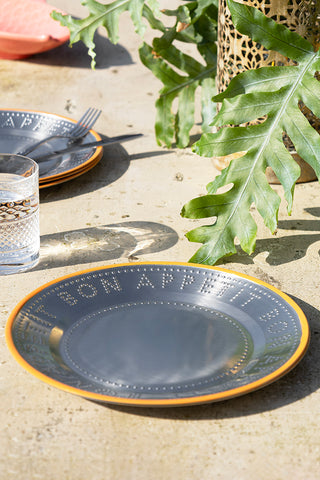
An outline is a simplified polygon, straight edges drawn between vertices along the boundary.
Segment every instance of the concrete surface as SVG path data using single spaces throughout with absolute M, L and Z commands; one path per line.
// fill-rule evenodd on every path
M 144 137 L 126 144 L 107 147 L 102 160 L 94 169 L 77 179 L 41 191 L 41 225 L 42 247 L 40 264 L 34 271 L 1 279 L 0 310 L 1 314 L 0 371 L 0 448 L 1 454 L 0 479 L 92 480 L 199 480 L 224 479 L 252 480 L 319 479 L 320 452 L 319 429 L 320 397 L 319 388 L 320 336 L 319 313 L 320 185 L 316 182 L 297 185 L 293 214 L 289 219 L 282 203 L 277 236 L 271 237 L 259 218 L 259 232 L 256 251 L 251 257 L 241 254 L 229 258 L 223 266 L 264 280 L 294 297 L 308 316 L 312 332 L 311 343 L 307 355 L 293 371 L 277 382 L 261 390 L 233 400 L 209 405 L 171 409 L 139 409 L 101 406 L 48 386 L 22 369 L 11 356 L 5 344 L 4 327 L 10 311 L 28 293 L 44 283 L 65 274 L 100 265 L 138 260 L 187 261 L 198 246 L 185 240 L 184 233 L 202 223 L 180 218 L 179 213 L 184 202 L 205 192 L 205 186 L 217 173 L 209 159 L 197 157 L 189 151 L 167 150 L 158 147 L 153 136 L 154 104 L 160 84 L 140 63 L 137 51 L 140 41 L 125 14 L 121 19 L 120 44 L 113 47 L 101 33 L 98 42 L 96 71 L 92 71 L 83 45 L 67 46 L 20 61 L 0 60 L 0 108 L 36 109 L 78 118 L 88 106 L 101 107 L 103 113 L 96 126 L 96 131 L 109 136 L 134 132 L 144 132 Z M 106 250 L 104 258 L 86 244 L 72 255 L 60 257 L 46 245 L 59 245 L 65 232 L 83 239 L 83 234 L 111 224 L 117 231 L 117 247 Z M 78 16 L 86 12 L 78 0 L 50 0 L 52 4 Z M 161 6 L 177 3 L 166 1 Z

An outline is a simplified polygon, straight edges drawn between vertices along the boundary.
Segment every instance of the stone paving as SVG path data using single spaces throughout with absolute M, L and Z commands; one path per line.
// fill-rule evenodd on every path
M 232 400 L 201 406 L 158 409 L 103 406 L 51 387 L 24 371 L 11 356 L 5 344 L 4 329 L 9 313 L 23 297 L 46 282 L 89 267 L 132 261 L 187 261 L 198 247 L 185 239 L 185 233 L 201 223 L 181 218 L 179 214 L 183 203 L 205 192 L 205 186 L 217 173 L 210 159 L 198 157 L 189 150 L 167 150 L 157 146 L 153 131 L 157 93 L 161 85 L 139 61 L 137 50 L 140 42 L 125 14 L 121 20 L 120 44 L 112 46 L 101 31 L 98 39 L 97 69 L 92 71 L 85 47 L 77 44 L 71 49 L 67 46 L 20 61 L 0 60 L 0 104 L 3 109 L 26 109 L 50 112 L 78 119 L 89 106 L 101 108 L 103 112 L 95 127 L 100 134 L 109 136 L 141 132 L 145 136 L 126 144 L 106 147 L 101 162 L 89 172 L 71 181 L 41 191 L 41 259 L 38 267 L 24 274 L 2 278 L 0 300 L 0 348 L 1 450 L 0 479 L 93 480 L 160 480 L 165 479 L 188 480 L 286 480 L 314 480 L 319 477 L 320 448 L 318 420 L 320 411 L 320 334 L 319 315 L 320 185 L 316 182 L 297 184 L 292 217 L 287 217 L 285 202 L 281 206 L 278 233 L 273 237 L 258 218 L 259 230 L 256 251 L 251 257 L 240 253 L 223 262 L 221 266 L 265 281 L 293 297 L 307 315 L 311 329 L 311 342 L 307 354 L 294 370 L 278 381 L 260 390 Z M 117 232 L 115 247 L 100 253 L 84 240 L 107 226 Z M 57 255 L 49 246 L 61 244 L 66 233 L 78 242 L 72 255 Z M 79 0 L 51 0 L 52 4 L 76 16 L 85 14 Z M 273 186 L 282 195 L 282 186 Z

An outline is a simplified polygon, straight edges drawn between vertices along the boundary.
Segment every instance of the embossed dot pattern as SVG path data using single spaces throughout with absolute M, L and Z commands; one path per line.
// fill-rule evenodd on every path
M 62 356 L 66 358 L 66 363 L 82 375 L 100 383 L 105 383 L 111 386 L 142 391 L 146 389 L 150 391 L 183 390 L 193 389 L 222 379 L 227 376 L 234 375 L 240 370 L 250 353 L 248 333 L 241 325 L 228 316 L 204 307 L 176 302 L 146 301 L 116 305 L 90 315 L 75 323 L 70 330 L 66 332 L 61 351 Z M 87 352 L 83 355 L 78 353 L 86 348 L 92 336 L 92 348 L 89 362 Z M 107 376 L 98 375 L 99 370 L 113 376 L 113 381 Z M 188 355 L 193 348 L 197 348 L 197 355 Z M 128 381 L 121 383 L 114 378 L 118 376 Z M 127 383 L 134 378 L 138 380 L 137 384 Z M 184 336 L 184 325 L 188 330 L 188 336 Z M 176 380 L 185 377 L 183 383 Z M 153 321 L 158 313 L 158 322 Z M 83 342 L 84 349 L 78 346 Z M 156 334 L 157 342 L 153 342 Z M 119 339 L 119 330 L 122 338 Z
M 63 135 L 70 131 L 74 126 L 75 123 L 57 115 L 39 112 L 11 110 L 0 110 L 0 149 L 2 153 L 10 153 L 13 151 L 22 151 L 28 146 L 36 142 L 45 137 L 52 135 Z M 81 170 L 87 171 L 100 157 L 97 153 L 97 148 L 91 148 L 67 155 L 59 156 L 49 160 L 43 161 L 39 165 L 39 175 L 40 185 L 49 181 L 58 180 L 63 176 L 70 175 Z M 53 140 L 49 143 L 42 146 L 37 149 L 38 155 L 55 150 L 65 148 L 69 139 L 63 138 L 59 138 Z M 101 138 L 89 132 L 84 141 L 86 143 L 92 142 Z
M 132 264 L 85 272 L 56 282 L 40 291 L 26 302 L 13 322 L 12 337 L 18 352 L 33 368 L 60 383 L 81 390 L 114 398 L 141 399 L 180 399 L 231 391 L 262 379 L 276 371 L 288 362 L 298 348 L 301 336 L 301 325 L 299 316 L 293 307 L 274 291 L 249 279 L 221 270 L 192 266 L 152 264 Z

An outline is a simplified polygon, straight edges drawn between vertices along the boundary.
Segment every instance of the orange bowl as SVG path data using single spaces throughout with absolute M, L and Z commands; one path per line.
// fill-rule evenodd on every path
M 66 27 L 62 27 L 59 23 L 51 18 L 50 14 L 53 10 L 62 11 L 47 4 L 41 0 L 0 0 L 0 58 L 9 59 L 22 59 L 34 54 L 46 51 L 54 48 L 68 41 L 70 33 Z

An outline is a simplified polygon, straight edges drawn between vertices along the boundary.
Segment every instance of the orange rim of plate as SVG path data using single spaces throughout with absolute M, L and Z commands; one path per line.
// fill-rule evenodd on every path
M 40 372 L 29 364 L 20 354 L 16 348 L 12 336 L 12 329 L 14 321 L 17 315 L 26 302 L 46 288 L 59 282 L 69 278 L 98 270 L 103 270 L 118 267 L 123 267 L 132 266 L 132 263 L 122 263 L 87 269 L 60 277 L 45 284 L 30 293 L 22 300 L 17 305 L 11 313 L 8 319 L 5 330 L 5 336 L 8 348 L 15 359 L 24 369 L 36 377 L 49 385 L 72 394 L 78 395 L 85 398 L 102 402 L 130 406 L 177 406 L 201 404 L 230 399 L 252 392 L 272 383 L 281 378 L 295 367 L 305 354 L 309 345 L 310 337 L 310 329 L 306 316 L 298 305 L 287 295 L 278 289 L 265 282 L 248 275 L 218 267 L 209 266 L 190 263 L 177 262 L 154 261 L 156 262 L 137 262 L 133 265 L 169 265 L 186 266 L 210 269 L 232 274 L 241 278 L 246 279 L 263 286 L 277 294 L 283 299 L 294 309 L 298 316 L 301 328 L 301 336 L 299 346 L 289 360 L 280 367 L 270 374 L 246 385 L 217 393 L 190 397 L 166 399 L 136 399 L 98 394 L 69 386 L 50 377 Z
M 74 168 L 58 174 L 46 177 L 41 177 L 39 180 L 39 184 L 48 183 L 71 176 L 75 175 L 79 172 L 85 171 L 95 165 L 101 160 L 103 153 L 103 147 L 90 147 L 92 148 L 101 149 L 100 153 L 97 156 L 97 151 L 87 160 L 81 164 Z M 90 133 L 95 136 L 96 140 L 100 141 L 101 137 L 94 131 L 90 130 Z
M 54 180 L 68 176 L 83 169 L 87 166 L 94 162 L 98 163 L 102 157 L 103 151 L 103 147 L 101 146 L 99 147 L 95 147 L 95 151 L 90 158 L 81 164 L 71 169 L 56 175 L 49 176 L 45 177 L 41 177 L 40 181 L 44 183 L 52 182 L 50 180 Z M 68 117 L 56 114 L 43 111 L 22 109 L 12 108 L 1 108 L 0 111 L 10 111 L 26 113 L 33 114 L 38 114 L 47 115 L 59 118 L 75 124 L 77 121 Z M 90 133 L 94 136 L 97 141 L 102 140 L 99 134 L 93 130 L 90 130 Z
M 40 182 L 39 185 L 39 189 L 41 189 L 58 185 L 74 179 L 88 172 L 89 171 L 98 164 L 101 158 L 102 157 L 97 157 L 92 163 L 85 168 L 77 172 L 70 175 L 66 175 L 53 180 L 48 182 Z

